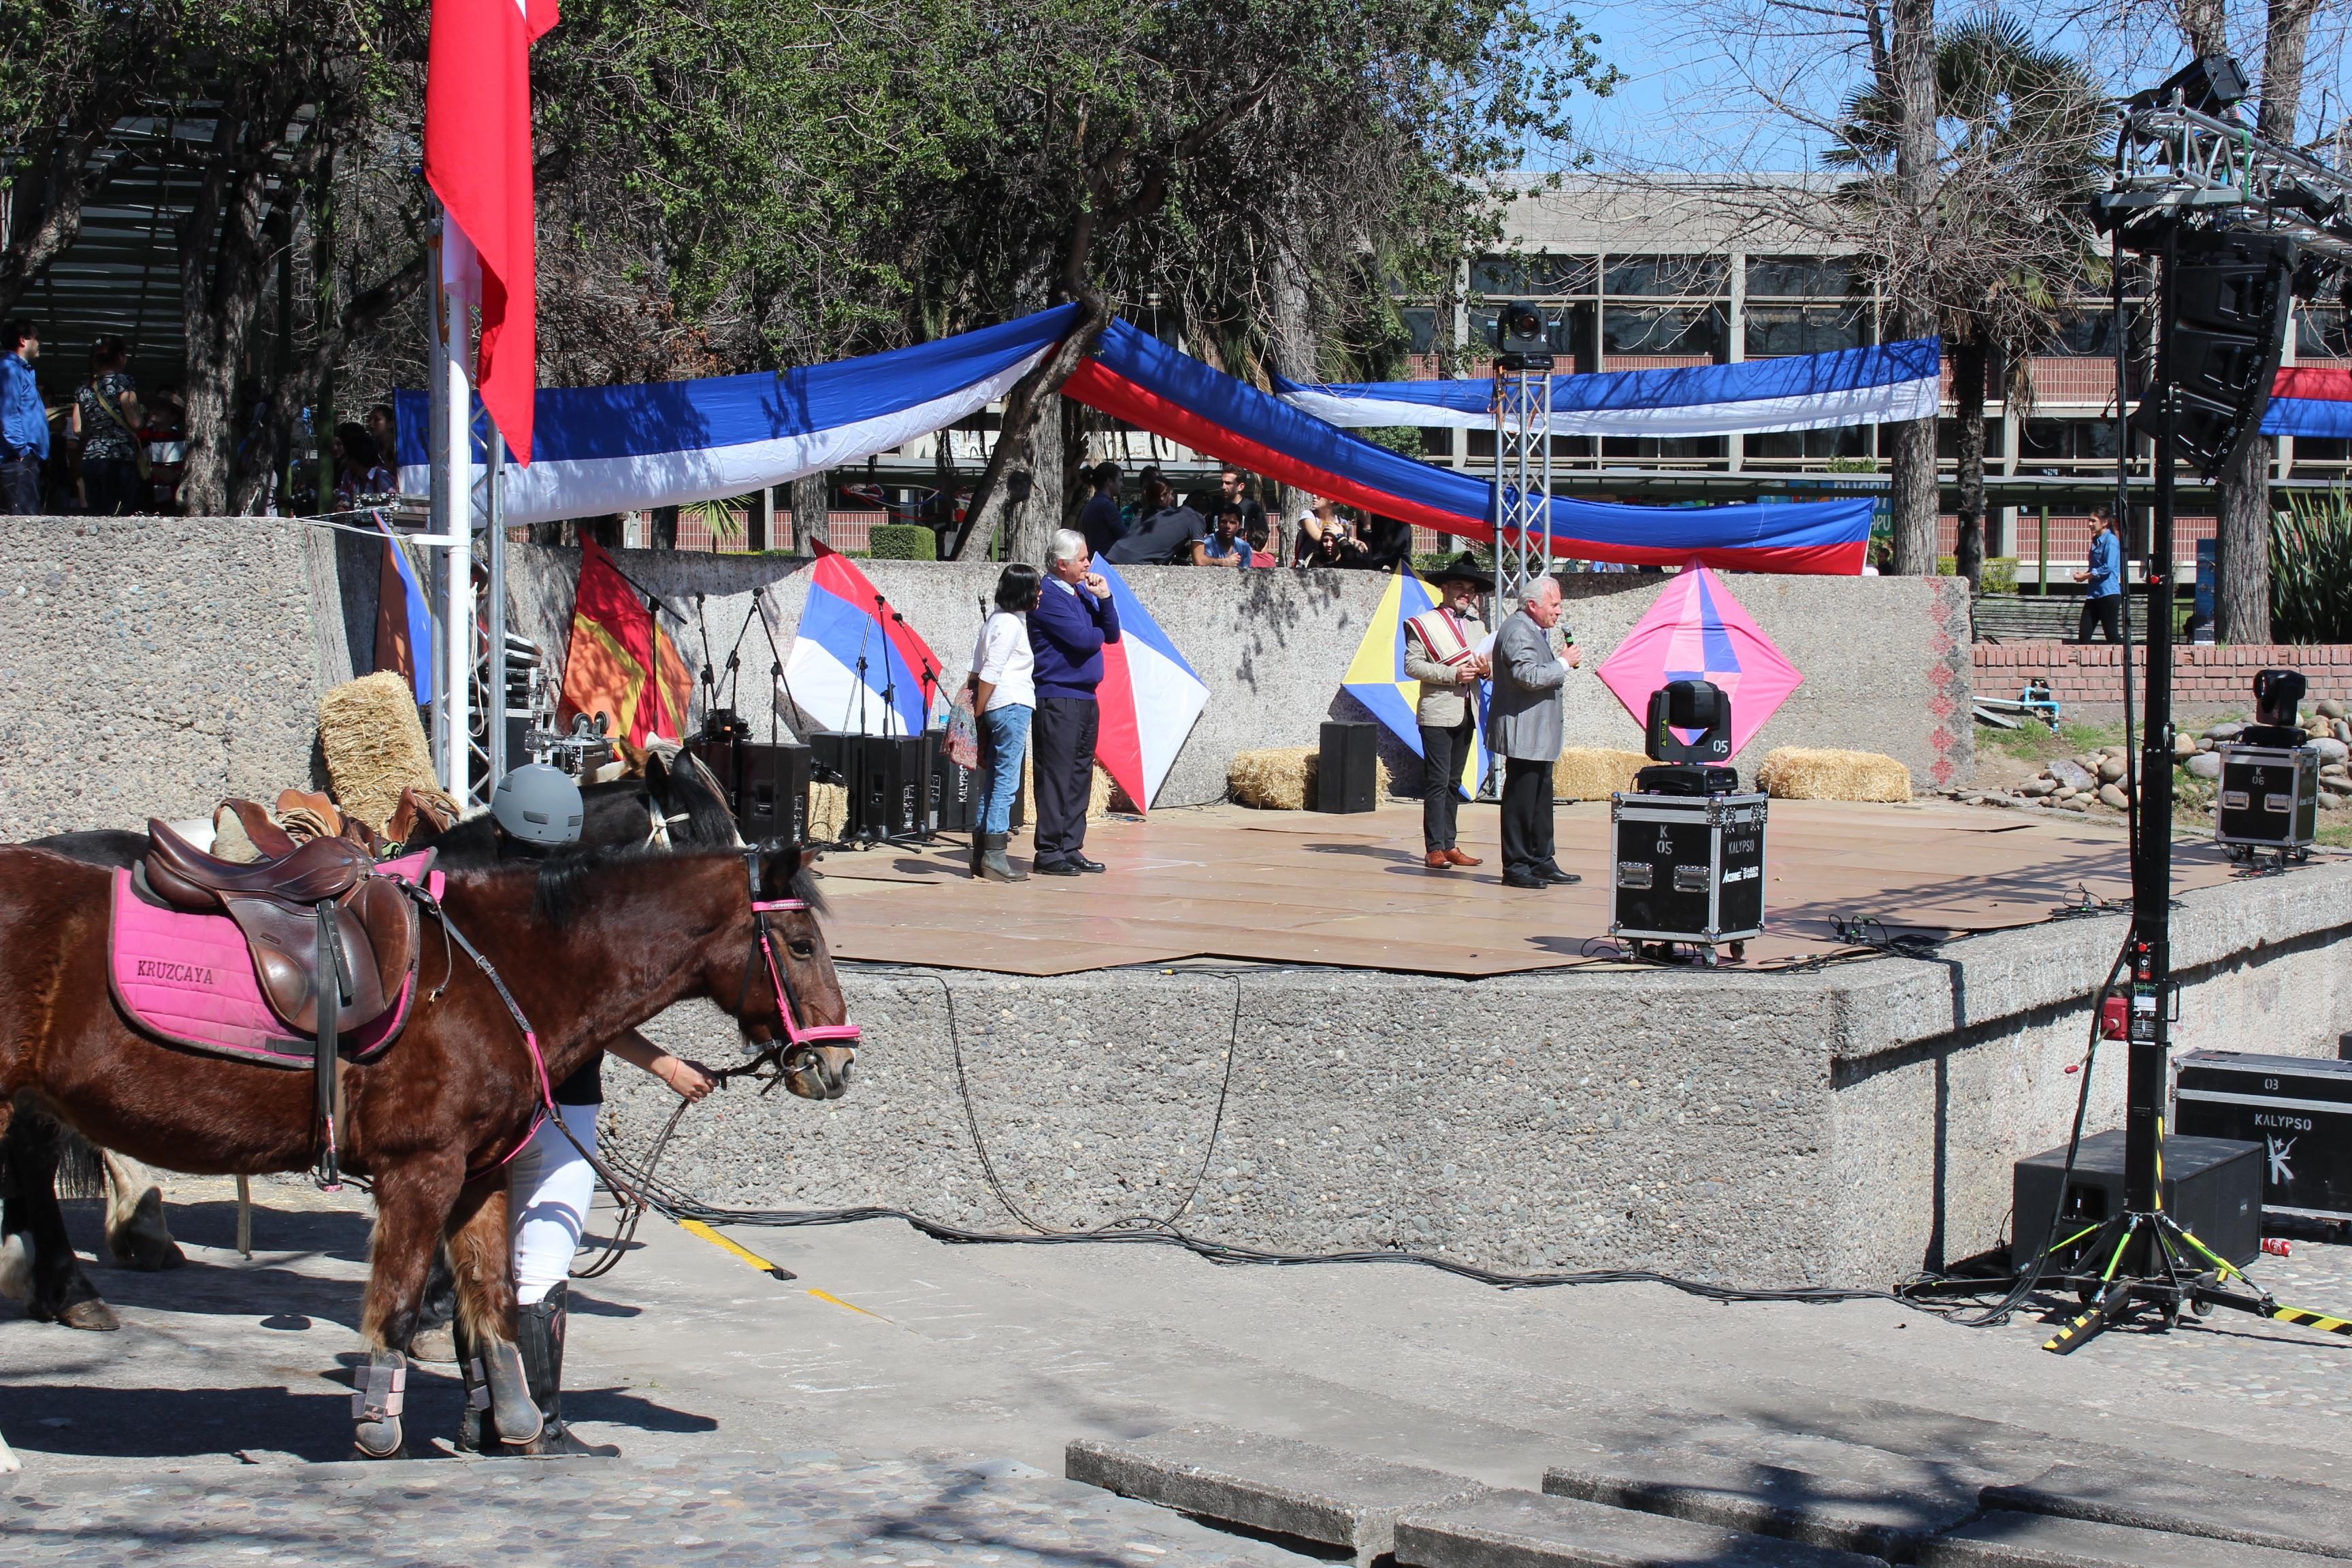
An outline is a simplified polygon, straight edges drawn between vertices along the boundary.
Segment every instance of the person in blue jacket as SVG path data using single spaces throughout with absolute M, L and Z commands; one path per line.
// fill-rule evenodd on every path
M 2108 509 L 2095 505 L 2092 510 L 2093 533 L 2085 569 L 2074 573 L 2074 579 L 2087 584 L 2079 616 L 2076 642 L 2089 643 L 2095 624 L 2109 644 L 2122 642 L 2124 556 L 2115 518 Z
M 1099 719 L 1096 692 L 1104 674 L 1103 646 L 1121 638 L 1117 608 L 1106 579 L 1092 570 L 1092 556 L 1085 535 L 1064 529 L 1054 535 L 1048 572 L 1037 606 L 1028 616 L 1036 698 L 1033 740 L 1033 768 L 1036 814 L 1033 874 L 1068 877 L 1106 868 L 1083 854 Z

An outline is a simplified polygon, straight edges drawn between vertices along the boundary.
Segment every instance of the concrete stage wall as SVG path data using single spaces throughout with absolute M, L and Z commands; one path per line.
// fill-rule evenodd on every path
M 1880 750 L 1905 763 L 1921 790 L 1965 784 L 1973 768 L 1968 605 L 1961 579 L 1730 576 L 1733 592 L 1807 679 L 1742 754 L 1748 766 L 1774 745 Z M 1180 806 L 1223 799 L 1230 758 L 1242 750 L 1316 743 L 1324 719 L 1368 717 L 1339 687 L 1386 584 L 1380 574 L 1348 572 L 1228 573 L 1190 568 L 1133 567 L 1121 572 L 1211 689 L 1211 700 L 1169 775 L 1159 804 Z M 621 569 L 656 593 L 686 605 L 699 592 L 718 668 L 745 626 L 754 589 L 776 582 L 788 625 L 797 621 L 810 563 L 788 558 L 619 551 Z M 1591 673 L 1664 588 L 1664 578 L 1587 574 L 1565 578 L 1585 665 L 1569 684 L 1567 724 L 1570 743 L 1640 750 L 1640 729 Z M 965 674 L 996 565 L 862 560 L 857 563 L 940 655 L 952 684 Z M 576 551 L 515 547 L 509 573 L 518 630 L 551 650 L 565 647 L 577 569 Z M 764 734 L 758 693 L 772 659 L 759 626 L 742 640 L 744 712 Z M 1399 742 L 1384 744 L 1401 782 L 1418 779 L 1418 763 Z M 679 627 L 679 643 L 699 664 L 700 631 Z
M 1888 1285 L 1916 1268 L 1993 1247 L 2004 1236 L 2013 1160 L 2064 1142 L 2089 1016 L 2087 1003 L 2124 936 L 2122 918 L 2101 916 L 1955 942 L 1932 963 L 1875 958 L 1803 974 L 1646 971 L 1508 977 L 1472 983 L 1341 971 L 1124 971 L 1052 979 L 864 969 L 845 973 L 856 1018 L 867 1031 L 852 1095 L 829 1106 L 730 1090 L 687 1115 L 661 1168 L 665 1179 L 720 1203 L 771 1207 L 897 1206 L 978 1229 L 1019 1228 L 983 1181 L 950 1048 L 946 1003 L 952 993 L 973 1117 L 1013 1200 L 1044 1225 L 1071 1228 L 1174 1211 L 1191 1187 L 1216 1113 L 1229 1037 L 1238 1039 L 1215 1152 L 1184 1226 L 1202 1237 L 1283 1250 L 1403 1247 L 1506 1268 L 1644 1268 L 1760 1284 Z M 2352 866 L 2332 864 L 2188 894 L 2174 930 L 2185 981 L 2181 1046 L 2328 1056 L 2352 1022 L 2352 976 L 2336 946 L 2352 927 Z M 625 1148 L 642 1152 L 676 1101 L 651 1079 L 619 1068 L 607 1073 L 608 1129 Z M 699 1005 L 667 1014 L 648 1031 L 673 1049 L 717 1063 L 735 1059 L 731 1025 Z M 2121 1125 L 2124 1053 L 2109 1047 L 2095 1074 L 2091 1131 Z

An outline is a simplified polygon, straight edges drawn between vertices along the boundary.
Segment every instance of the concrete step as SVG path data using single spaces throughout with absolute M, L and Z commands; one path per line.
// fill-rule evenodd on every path
M 1066 1472 L 1069 1479 L 1209 1519 L 1348 1550 L 1361 1565 L 1391 1552 L 1393 1523 L 1406 1511 L 1483 1493 L 1483 1484 L 1463 1476 L 1349 1454 L 1304 1442 L 1205 1424 L 1179 1427 L 1135 1441 L 1076 1439 L 1066 1450 Z
M 1923 1541 L 1975 1517 L 1979 1485 L 1916 1466 L 1906 1476 L 1891 1465 L 1881 1467 L 1881 1480 L 1851 1479 L 1753 1460 L 1688 1450 L 1662 1450 L 1642 1455 L 1607 1457 L 1554 1466 L 1543 1477 L 1544 1492 L 1622 1509 L 1639 1510 L 1694 1522 L 1906 1562 Z
M 1445 1506 L 1409 1512 L 1394 1523 L 1395 1560 L 1408 1568 L 1885 1568 L 1881 1559 L 1562 1497 L 1517 1491 L 1494 1491 Z
M 2340 1559 L 2352 1559 L 2352 1492 L 2313 1483 L 2255 1476 L 2178 1462 L 2162 1464 L 2059 1463 L 2033 1480 L 1986 1488 L 1980 1499 L 1986 1508 L 2050 1515 Z
M 2339 1560 L 2309 1553 L 2040 1514 L 1997 1510 L 1922 1545 L 1916 1562 L 1923 1568 L 2330 1568 Z

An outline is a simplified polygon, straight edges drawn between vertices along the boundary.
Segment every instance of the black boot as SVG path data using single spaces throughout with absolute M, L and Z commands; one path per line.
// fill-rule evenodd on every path
M 561 1415 L 562 1377 L 567 1320 L 568 1283 L 559 1281 L 541 1302 L 518 1308 L 518 1341 L 531 1396 L 544 1419 L 541 1435 L 527 1450 L 534 1455 L 618 1457 L 617 1446 L 588 1444 L 566 1429 Z
M 486 1451 L 484 1425 L 491 1402 L 486 1370 L 459 1320 L 454 1319 L 448 1326 L 466 1394 L 454 1446 L 459 1452 L 478 1453 Z M 486 1447 L 494 1448 L 498 1444 L 493 1432 Z

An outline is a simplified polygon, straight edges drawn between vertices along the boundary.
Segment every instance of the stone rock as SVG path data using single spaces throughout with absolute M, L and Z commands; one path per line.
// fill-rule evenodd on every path
M 2352 723 L 2343 720 L 2337 720 L 2333 724 L 2332 731 L 2336 739 L 2352 745 Z
M 2221 766 L 2220 756 L 2213 752 L 2202 752 L 2188 760 L 2184 767 L 2193 776 L 2207 780 L 2217 780 L 2221 777 Z
M 2330 766 L 2341 766 L 2352 760 L 2352 747 L 2332 737 L 2315 738 L 2311 743 L 2319 757 L 2324 769 Z
M 2091 769 L 2079 762 L 2069 759 L 2060 759 L 2052 763 L 2045 771 L 2049 776 L 2063 788 L 2081 790 L 2095 787 L 2097 781 Z
M 2195 754 L 2199 748 L 2197 740 L 2184 732 L 2176 732 L 2174 743 L 2174 753 L 2177 759 L 2183 758 Z
M 2320 699 L 2315 705 L 2315 711 L 2322 717 L 2334 721 L 2341 721 L 2347 719 L 2347 710 L 2343 701 L 2334 699 Z
M 2343 794 L 2324 792 L 2319 796 L 2316 803 L 2317 808 L 2325 813 L 2342 810 L 2352 805 L 2352 798 Z
M 2128 768 L 2124 757 L 2114 755 L 2104 756 L 2095 771 L 2097 777 L 2102 784 L 2111 784 L 2124 778 Z
M 2061 808 L 2071 811 L 2086 813 L 2090 807 L 2087 797 L 2077 795 L 2060 801 Z
M 2242 722 L 2229 721 L 2213 725 L 2204 731 L 2204 738 L 2214 741 L 2234 740 L 2246 728 Z
M 2115 783 L 2102 784 L 2096 795 L 2097 799 L 2102 803 L 2115 809 L 2121 810 L 2127 808 L 2130 801 L 2125 792 Z
M 2036 798 L 2051 795 L 2059 787 L 2055 781 L 2044 775 L 2028 781 L 2020 787 L 2020 793 L 2028 797 Z

